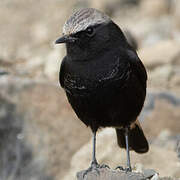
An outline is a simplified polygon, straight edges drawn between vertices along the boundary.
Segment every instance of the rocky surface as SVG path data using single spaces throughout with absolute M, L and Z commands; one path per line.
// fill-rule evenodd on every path
M 1 103 L 5 106 L 0 112 L 0 122 L 4 124 L 6 119 L 10 123 L 16 123 L 16 118 L 21 125 L 23 141 L 29 145 L 34 156 L 33 159 L 39 158 L 40 163 L 45 168 L 48 175 L 55 177 L 60 175 L 62 176 L 69 167 L 69 162 L 73 153 L 85 142 L 86 142 L 89 136 L 89 132 L 84 130 L 86 129 L 80 122 L 76 120 L 75 116 L 67 103 L 62 91 L 57 85 L 43 81 L 34 81 L 30 79 L 15 78 L 12 76 L 5 76 L 0 78 L 1 87 L 0 96 L 4 97 L 6 101 L 5 102 L 1 101 Z M 76 140 L 77 136 L 76 137 L 77 132 L 81 132 L 82 130 L 84 131 L 83 136 L 80 136 L 78 141 Z M 11 102 L 14 106 L 14 109 L 12 111 L 7 104 Z M 10 127 L 6 127 L 1 126 L 2 132 Z M 3 117 L 5 112 L 8 116 Z M 9 112 L 13 113 L 12 116 Z M 19 121 L 19 115 L 21 118 Z M 69 127 L 67 131 L 66 127 Z
M 130 32 L 133 38 L 137 40 L 135 44 L 138 48 L 138 53 L 146 67 L 148 72 L 148 94 L 144 109 L 140 117 L 141 123 L 150 143 L 150 149 L 149 153 L 143 155 L 139 155 L 132 152 L 131 157 L 134 170 L 141 172 L 145 169 L 153 169 L 160 174 L 160 177 L 169 176 L 180 178 L 179 170 L 180 166 L 180 83 L 180 25 L 179 21 L 180 13 L 180 4 L 178 0 L 160 0 L 156 1 L 138 0 L 115 0 L 111 1 L 103 0 L 81 0 L 77 1 L 53 0 L 29 0 L 25 1 L 21 0 L 0 0 L 0 34 L 1 38 L 0 45 L 0 132 L 0 179 L 28 179 L 43 180 L 73 179 L 78 171 L 85 169 L 89 166 L 91 157 L 91 132 L 78 119 L 67 102 L 64 92 L 58 85 L 58 73 L 61 60 L 65 53 L 64 46 L 55 47 L 53 44 L 54 40 L 61 35 L 63 23 L 71 13 L 73 11 L 82 7 L 95 7 L 104 11 L 109 14 L 116 23 L 120 25 L 123 31 Z M 118 165 L 125 165 L 126 157 L 124 150 L 120 150 L 117 146 L 115 134 L 113 129 L 106 129 L 99 132 L 97 143 L 97 158 L 100 163 L 105 163 L 114 168 Z
M 154 179 L 158 179 L 159 177 L 157 173 L 155 171 L 148 169 L 141 173 L 135 172 L 128 172 L 121 170 L 112 170 L 108 168 L 100 168 L 100 169 L 92 171 L 86 174 L 84 173 L 87 171 L 82 171 L 77 173 L 77 179 L 80 180 L 120 180 L 118 179 L 125 180 L 144 180 L 149 179 L 153 180 Z

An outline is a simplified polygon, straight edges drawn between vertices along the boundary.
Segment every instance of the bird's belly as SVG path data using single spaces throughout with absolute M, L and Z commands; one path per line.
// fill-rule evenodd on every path
M 125 85 L 117 86 L 121 83 L 116 82 L 100 86 L 95 86 L 96 83 L 92 84 L 86 83 L 82 84 L 78 83 L 70 88 L 66 89 L 66 93 L 69 101 L 77 115 L 85 124 L 95 128 L 104 127 L 115 127 L 124 126 L 133 121 L 134 121 L 139 114 L 142 108 L 144 102 L 145 94 L 139 86 L 136 87 L 136 83 L 132 83 L 129 81 Z

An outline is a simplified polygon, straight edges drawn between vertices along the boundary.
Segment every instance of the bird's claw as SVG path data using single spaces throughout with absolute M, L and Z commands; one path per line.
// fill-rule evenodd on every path
M 132 168 L 130 167 L 124 168 L 121 166 L 119 166 L 114 169 L 117 170 L 118 169 L 124 171 L 127 173 L 128 172 L 132 172 Z
M 124 168 L 121 166 L 119 166 L 115 168 L 115 170 L 120 169 L 118 170 L 125 171 L 127 173 L 128 172 L 132 172 L 132 171 L 131 167 Z
M 107 168 L 110 169 L 110 167 L 108 165 L 104 164 L 100 165 L 96 162 L 92 162 L 90 167 L 86 170 L 85 171 L 83 174 L 83 179 L 89 172 L 94 171 L 96 171 L 97 174 L 100 175 L 100 173 L 99 169 L 103 168 Z
M 116 170 L 118 169 L 124 171 L 126 170 L 121 166 L 117 166 L 115 169 Z
M 131 167 L 127 167 L 126 169 L 125 167 L 126 174 L 128 172 L 132 172 L 132 168 Z
M 110 169 L 110 167 L 108 165 L 104 164 L 100 165 L 100 168 L 106 168 Z
M 100 166 L 97 162 L 92 162 L 90 167 L 86 170 L 85 171 L 83 174 L 83 178 L 90 172 L 94 170 L 95 171 L 96 171 L 98 175 L 100 174 L 99 170 Z

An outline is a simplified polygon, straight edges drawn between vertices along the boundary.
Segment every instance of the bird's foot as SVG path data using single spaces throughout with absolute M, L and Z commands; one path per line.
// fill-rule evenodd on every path
M 126 169 L 125 167 L 126 174 L 128 172 L 132 172 L 132 168 L 131 167 L 127 167 Z
M 89 172 L 95 171 L 97 171 L 95 172 L 99 175 L 100 174 L 99 170 L 100 166 L 97 162 L 98 161 L 93 161 L 91 164 L 91 165 L 88 169 L 84 171 L 83 175 L 83 179 Z
M 117 170 L 118 170 L 118 169 L 122 171 L 126 171 L 125 170 L 122 166 L 118 166 L 114 169 Z
M 101 164 L 99 168 L 106 168 L 110 169 L 110 167 L 108 165 L 104 164 L 102 164 L 102 166 Z
M 121 166 L 119 166 L 115 168 L 115 170 L 120 169 L 118 170 L 125 171 L 127 173 L 128 172 L 132 172 L 132 168 L 130 167 L 124 168 Z
M 83 179 L 89 172 L 96 171 L 97 174 L 100 175 L 100 173 L 99 169 L 103 168 L 107 168 L 110 169 L 110 167 L 108 165 L 104 164 L 101 165 L 96 162 L 98 161 L 93 161 L 95 162 L 92 162 L 90 167 L 86 170 L 85 170 L 83 174 Z

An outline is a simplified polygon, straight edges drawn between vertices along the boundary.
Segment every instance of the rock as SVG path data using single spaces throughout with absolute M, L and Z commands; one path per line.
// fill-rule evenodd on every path
M 114 16 L 115 13 L 119 11 L 123 11 L 123 12 L 131 8 L 131 6 L 135 6 L 139 4 L 139 0 L 110 0 L 112 1 L 104 0 L 95 1 L 97 0 L 92 0 L 90 1 L 89 2 L 89 6 L 100 10 L 105 12 L 110 16 Z
M 180 2 L 176 0 L 175 2 L 174 0 L 174 4 L 172 14 L 172 18 L 173 16 L 172 21 L 172 25 L 173 29 L 172 34 L 174 38 L 175 39 L 179 41 L 180 41 L 180 30 L 179 32 L 180 28 L 180 24 L 179 20 L 180 16 Z
M 159 180 L 160 179 L 157 173 L 150 179 L 153 180 Z M 169 178 L 172 179 L 174 178 Z
M 139 173 L 135 172 L 128 172 L 116 170 L 111 170 L 107 168 L 100 168 L 102 169 L 98 169 L 98 173 L 97 171 L 93 171 L 86 174 L 88 175 L 84 175 L 85 171 L 78 172 L 77 175 L 77 180 L 120 180 L 118 179 L 125 180 L 140 180 L 151 179 L 151 178 L 154 174 L 153 175 L 151 174 L 149 175 L 148 173 L 144 174 Z
M 151 69 L 155 67 L 159 66 L 163 64 L 172 63 L 177 54 L 180 52 L 180 48 L 179 43 L 173 40 L 168 40 L 170 41 L 162 41 L 155 45 L 150 47 L 143 48 L 138 51 L 139 56 L 142 60 L 147 68 Z
M 145 0 L 142 0 L 140 5 L 141 7 L 142 13 L 147 16 L 156 17 L 157 17 L 168 14 L 170 12 L 171 6 L 172 1 L 170 0 L 157 0 L 159 1 L 153 0 L 149 1 Z
M 129 44 L 136 50 L 138 50 L 138 43 L 134 35 L 128 30 L 124 30 L 124 34 Z
M 13 3 L 5 2 L 4 0 L 0 2 L 0 26 L 2 27 L 0 30 L 1 40 L 0 47 L 1 51 L 0 53 L 0 57 L 6 61 L 12 63 L 12 67 L 7 67 L 16 75 L 25 77 L 42 78 L 42 77 L 46 78 L 46 75 L 50 75 L 54 76 L 54 68 L 50 64 L 49 70 L 43 68 L 46 63 L 47 57 L 50 55 L 52 59 L 51 52 L 52 52 L 51 45 L 52 41 L 56 39 L 62 32 L 62 27 L 66 19 L 70 14 L 76 1 L 74 0 L 68 1 L 68 3 L 64 3 L 64 1 L 59 1 L 49 2 L 48 0 L 40 1 L 31 0 L 25 3 L 22 1 L 14 0 Z M 24 67 L 26 70 L 23 71 Z M 25 8 L 28 7 L 28 10 Z M 61 9 L 59 12 L 59 8 Z M 52 78 L 54 81 L 54 77 Z
M 180 87 L 180 75 L 178 74 L 174 75 L 171 79 L 170 83 L 170 87 L 173 88 Z
M 168 87 L 169 83 L 170 80 L 173 75 L 173 66 L 169 65 L 171 64 L 167 64 L 165 65 L 161 65 L 155 68 L 154 69 L 154 70 L 149 73 L 149 85 L 155 87 Z
M 175 48 L 174 47 L 173 43 L 167 43 L 164 48 L 164 51 L 163 50 L 160 46 L 154 46 L 158 48 L 155 51 L 154 47 L 142 49 L 139 50 L 139 55 L 141 59 L 144 63 L 145 65 L 148 69 L 148 87 L 152 87 L 164 90 L 167 88 L 176 93 L 179 94 L 180 90 L 180 78 L 179 80 L 180 74 L 180 64 L 179 53 L 180 55 L 179 47 Z M 175 44 L 179 44 L 176 40 Z M 166 51 L 168 51 L 167 56 L 166 55 Z M 170 45 L 168 50 L 168 44 Z M 154 50 L 155 56 L 153 53 Z M 163 47 L 162 43 L 161 42 L 162 47 Z
M 34 39 L 35 43 L 39 43 L 37 44 L 43 43 L 47 41 L 47 37 L 49 36 L 49 32 L 47 31 L 51 30 L 46 26 L 46 24 L 41 23 L 37 22 L 39 23 L 34 23 L 30 28 L 30 32 L 32 37 L 34 37 Z
M 158 174 L 154 170 L 148 169 L 147 168 L 146 173 L 141 173 L 129 172 L 127 173 L 123 171 L 113 170 L 107 169 L 101 168 L 103 169 L 99 169 L 98 172 L 96 171 L 89 172 L 88 174 L 84 176 L 84 171 L 78 172 L 77 175 L 77 180 L 121 180 L 148 180 L 178 180 L 178 179 L 170 177 L 166 177 L 160 178 Z
M 17 75 L 23 77 L 34 77 L 38 78 L 38 77 L 42 76 L 42 72 L 40 71 L 39 70 L 43 68 L 44 61 L 43 57 L 39 56 L 34 56 L 30 58 L 29 57 L 28 61 L 24 60 L 21 61 L 16 64 L 14 64 L 14 66 L 12 72 Z
M 176 170 L 173 175 L 173 177 L 178 178 L 179 180 L 180 175 L 180 171 L 178 170 Z M 179 162 L 179 166 L 180 168 L 180 164 Z
M 143 176 L 144 174 L 145 178 L 150 178 L 148 179 L 152 178 L 151 179 L 156 177 L 157 176 L 158 178 L 158 174 L 155 170 L 151 169 L 145 169 L 143 172 Z
M 174 6 L 173 17 L 174 15 L 173 19 L 174 27 L 179 30 L 180 28 L 180 21 L 179 23 L 180 15 L 180 2 L 179 1 L 175 1 Z
M 44 74 L 51 79 L 58 79 L 59 75 L 59 71 L 61 62 L 63 59 L 65 55 L 65 50 L 64 46 L 61 46 L 57 47 L 50 52 L 44 60 L 45 61 L 44 66 Z
M 10 97 L 4 97 L 0 91 L 0 148 L 0 162 L 1 160 L 0 169 L 1 167 L 0 175 L 0 179 L 11 179 L 15 180 L 24 179 L 34 179 L 38 180 L 42 179 L 47 180 L 52 180 L 52 177 L 46 173 L 46 169 L 44 161 L 40 156 L 34 156 L 34 149 L 27 141 L 24 130 L 25 128 L 24 113 L 19 114 L 17 110 L 17 105 L 12 101 Z M 1 84 L 1 88 L 3 88 L 2 86 Z
M 35 81 L 28 79 L 18 78 L 10 75 L 0 77 L 0 81 L 1 87 L 0 96 L 9 99 L 14 104 L 16 108 L 14 111 L 21 117 L 24 124 L 22 128 L 23 134 L 25 138 L 25 141 L 32 150 L 33 148 L 33 158 L 39 160 L 40 158 L 40 161 L 46 170 L 46 174 L 50 176 L 58 179 L 62 179 L 62 177 L 67 171 L 69 167 L 71 157 L 89 138 L 90 131 L 88 131 L 84 125 L 78 120 L 68 104 L 64 93 L 60 87 L 56 85 L 47 82 L 41 81 Z M 13 110 L 5 108 L 6 113 Z M 5 110 L 1 109 L 0 113 L 3 114 Z M 16 115 L 12 116 L 12 121 L 14 121 L 13 117 L 16 118 Z M 79 136 L 79 132 L 82 134 Z
M 6 70 L 0 69 L 0 76 L 5 75 L 9 74 L 8 73 Z
M 148 93 L 143 111 L 140 117 L 143 115 L 143 119 L 141 119 L 143 122 L 143 126 L 146 133 L 149 137 L 154 138 L 155 138 L 161 134 L 160 132 L 163 132 L 163 136 L 167 135 L 165 138 L 166 140 L 168 135 L 176 136 L 179 132 L 180 124 L 179 117 L 180 119 L 180 98 L 176 95 L 175 94 L 166 91 L 162 92 L 154 92 Z M 156 123 L 156 125 L 154 125 L 154 120 Z M 164 144 L 169 144 L 167 143 L 166 143 L 164 140 Z M 145 116 L 143 114 L 146 112 Z
M 172 37 L 172 21 L 170 17 L 168 16 L 164 16 L 159 18 L 158 21 L 153 19 L 149 17 L 146 17 L 142 18 L 142 15 L 134 15 L 131 11 L 126 15 L 130 17 L 128 18 L 121 18 L 121 19 L 118 17 L 125 17 L 122 15 L 121 14 L 116 16 L 115 21 L 119 24 L 122 29 L 129 29 L 134 34 L 138 41 L 139 47 L 144 48 L 148 47 L 153 46 L 162 41 L 166 41 L 171 39 Z M 134 26 L 134 22 L 136 22 L 136 26 Z M 139 11 L 138 9 L 135 11 Z

